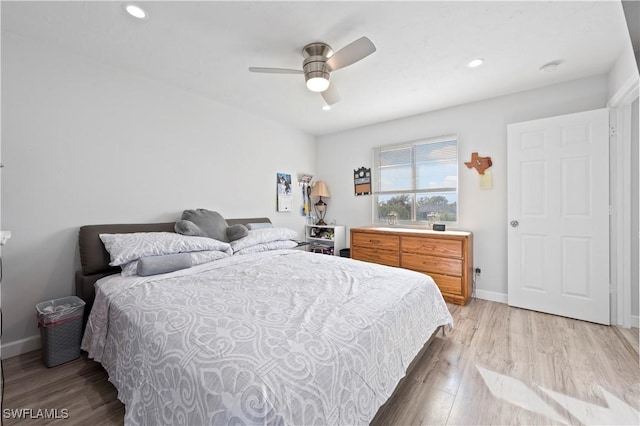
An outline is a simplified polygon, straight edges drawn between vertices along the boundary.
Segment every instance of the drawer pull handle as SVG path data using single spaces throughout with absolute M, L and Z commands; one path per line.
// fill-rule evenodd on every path
M 372 243 L 376 244 L 381 242 L 379 241 L 381 240 L 371 240 L 370 238 L 369 242 Z

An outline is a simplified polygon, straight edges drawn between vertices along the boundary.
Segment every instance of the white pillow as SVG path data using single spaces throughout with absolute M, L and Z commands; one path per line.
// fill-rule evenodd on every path
M 215 251 L 201 251 L 195 252 L 190 253 L 191 258 L 193 266 L 217 260 L 225 258 L 230 256 L 229 252 Z
M 240 239 L 230 243 L 234 252 L 253 246 L 274 241 L 291 240 L 295 239 L 297 236 L 297 232 L 289 228 L 277 227 L 273 227 L 271 228 L 266 228 L 249 230 L 248 235 Z
M 237 251 L 234 251 L 234 255 L 241 255 L 260 252 L 265 251 L 281 249 L 290 249 L 295 247 L 299 244 L 295 241 L 291 240 L 282 240 L 278 241 L 274 241 L 266 243 L 257 244 Z
M 224 242 L 205 237 L 189 236 L 168 232 L 144 232 L 142 233 L 110 234 L 100 234 L 100 237 L 110 255 L 111 260 L 110 265 L 117 266 L 125 264 L 143 257 L 177 253 L 181 253 L 197 251 L 212 250 L 222 251 L 232 254 L 229 243 Z
M 220 251 L 199 251 L 195 252 L 190 252 L 191 264 L 193 266 L 225 258 L 230 256 L 228 253 Z M 137 275 L 137 270 L 140 259 L 139 259 L 120 266 L 122 270 L 121 275 L 122 277 L 128 276 Z

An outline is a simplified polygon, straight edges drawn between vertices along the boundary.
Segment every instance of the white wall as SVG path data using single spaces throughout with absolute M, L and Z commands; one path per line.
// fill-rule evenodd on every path
M 2 35 L 2 160 L 6 166 L 2 173 L 2 229 L 11 230 L 14 236 L 2 251 L 4 267 L 2 294 L 4 357 L 38 347 L 39 340 L 34 307 L 37 302 L 74 294 L 74 272 L 79 266 L 77 232 L 80 225 L 103 223 L 129 223 L 177 220 L 184 209 L 207 208 L 220 211 L 225 217 L 269 216 L 278 225 L 291 227 L 303 233 L 304 218 L 298 213 L 275 213 L 276 172 L 315 172 L 315 138 L 300 132 L 123 70 L 110 68 L 63 52 L 41 47 L 11 35 Z M 300 205 L 302 196 L 295 191 L 294 206 Z
M 639 73 L 637 64 L 630 40 L 624 44 L 624 45 L 616 61 L 608 74 L 609 99 L 611 100 L 616 94 L 626 92 L 625 88 L 637 82 Z
M 352 171 L 362 166 L 372 167 L 371 149 L 376 146 L 448 134 L 459 134 L 459 228 L 474 232 L 474 264 L 483 270 L 477 285 L 477 296 L 493 300 L 506 301 L 507 285 L 507 235 L 506 128 L 507 124 L 606 107 L 609 79 L 604 75 L 473 103 L 364 127 L 318 138 L 317 153 L 317 177 L 327 182 L 332 197 L 328 200 L 328 219 L 352 227 L 371 224 L 371 196 L 354 197 Z M 482 156 L 491 156 L 494 185 L 492 190 L 479 190 L 477 172 L 463 165 L 476 150 Z
M 631 172 L 631 257 L 631 313 L 636 319 L 636 324 L 639 316 L 639 286 L 640 276 L 639 271 L 640 265 L 639 261 L 640 257 L 639 246 L 639 219 L 640 215 L 639 202 L 640 184 L 639 169 L 638 164 L 640 157 L 639 147 L 640 143 L 639 128 L 639 118 L 640 114 L 639 109 L 639 100 L 636 98 L 631 107 L 631 159 L 632 163 Z

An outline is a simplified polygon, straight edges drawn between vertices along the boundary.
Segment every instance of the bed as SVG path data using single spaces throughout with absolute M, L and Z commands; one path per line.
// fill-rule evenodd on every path
M 88 356 L 102 364 L 125 406 L 125 424 L 182 424 L 186 425 L 255 424 L 323 425 L 334 424 L 368 424 L 392 394 L 396 386 L 432 335 L 442 326 L 452 326 L 452 318 L 432 278 L 410 271 L 294 249 L 277 249 L 242 255 L 231 255 L 173 272 L 148 276 L 121 276 L 119 268 L 109 266 L 110 258 L 99 235 L 144 232 L 173 232 L 173 223 L 152 224 L 94 225 L 81 227 L 79 241 L 82 269 L 76 276 L 77 293 L 91 308 L 82 345 Z M 265 218 L 227 220 L 230 224 L 270 222 Z

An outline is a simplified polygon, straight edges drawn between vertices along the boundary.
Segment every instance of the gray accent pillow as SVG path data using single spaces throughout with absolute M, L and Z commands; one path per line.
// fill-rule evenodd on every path
M 241 224 L 237 224 L 235 225 L 229 226 L 226 230 L 227 241 L 231 242 L 247 236 L 250 230 L 245 226 Z
M 189 253 L 178 253 L 165 255 L 144 257 L 139 259 L 137 267 L 137 274 L 140 276 L 148 276 L 166 273 L 188 268 L 192 266 L 192 261 Z
M 245 226 L 250 230 L 261 229 L 266 228 L 270 228 L 274 226 L 270 223 L 268 222 L 264 222 L 262 223 L 249 223 Z
M 228 225 L 225 219 L 217 212 L 204 209 L 196 209 L 194 210 L 185 210 L 182 215 L 181 219 L 189 221 L 193 223 L 203 232 L 204 236 L 228 243 L 226 232 Z
M 176 233 L 188 236 L 194 236 L 207 237 L 207 235 L 194 223 L 188 220 L 180 220 L 175 223 L 174 228 Z

